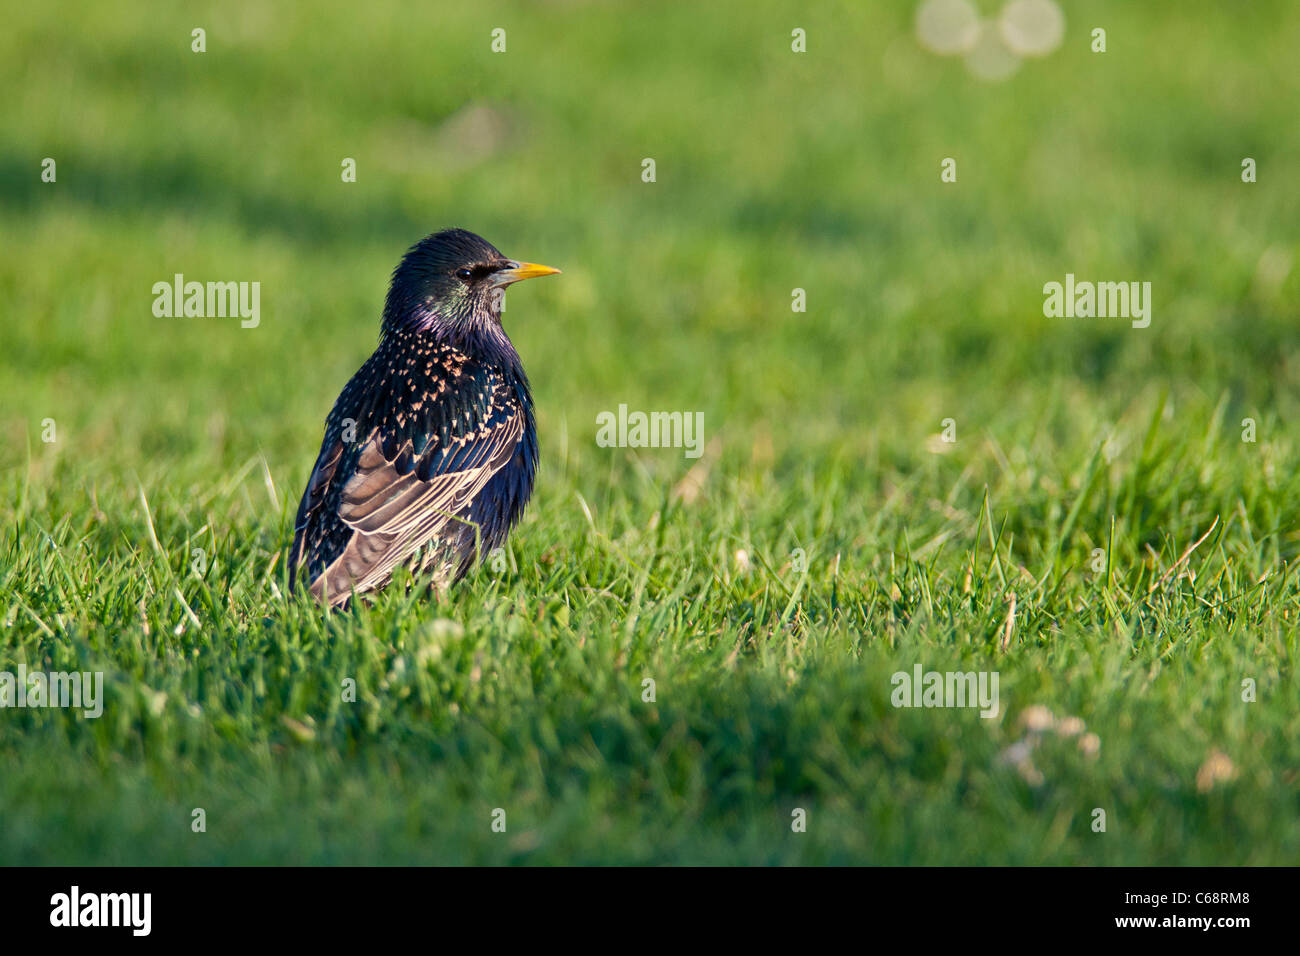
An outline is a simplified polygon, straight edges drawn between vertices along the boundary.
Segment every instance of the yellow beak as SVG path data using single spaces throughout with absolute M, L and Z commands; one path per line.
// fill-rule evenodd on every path
M 560 274 L 561 270 L 545 265 L 528 262 L 514 262 L 513 267 L 494 273 L 494 285 L 505 286 L 521 280 L 556 274 Z

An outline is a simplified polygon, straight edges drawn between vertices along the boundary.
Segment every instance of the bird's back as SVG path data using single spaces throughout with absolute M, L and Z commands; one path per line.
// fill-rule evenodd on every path
M 317 598 L 337 606 L 352 595 L 384 587 L 399 566 L 409 565 L 443 583 L 462 576 L 477 556 L 499 545 L 521 513 L 531 491 L 538 456 L 529 386 L 512 348 L 504 361 L 494 361 L 413 330 L 392 330 L 342 391 L 326 423 L 325 438 L 298 511 L 290 563 L 291 586 L 307 585 Z

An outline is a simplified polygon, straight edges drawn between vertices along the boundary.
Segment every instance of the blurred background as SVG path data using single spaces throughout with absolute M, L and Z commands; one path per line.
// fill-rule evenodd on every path
M 454 224 L 479 232 L 510 255 L 559 265 L 565 278 L 515 290 L 506 321 L 536 386 L 545 457 L 609 461 L 592 441 L 596 412 L 617 407 L 700 410 L 728 448 L 778 460 L 834 445 L 857 457 L 888 447 L 907 464 L 949 415 L 963 428 L 1006 427 L 1008 442 L 1062 441 L 1122 414 L 1134 398 L 1160 389 L 1211 406 L 1226 394 L 1231 418 L 1294 419 L 1296 369 L 1298 76 L 1292 65 L 1300 13 L 1293 3 L 1061 3 L 1058 45 L 1047 22 L 1045 55 L 993 54 L 962 12 L 975 9 L 995 35 L 1003 3 L 889 3 L 617 4 L 573 1 L 516 4 L 199 4 L 188 8 L 10 4 L 0 60 L 9 102 L 0 119 L 4 256 L 0 256 L 3 464 L 21 462 L 44 417 L 75 433 L 79 461 L 199 475 L 227 471 L 261 450 L 290 494 L 300 491 L 329 403 L 373 346 L 388 275 L 403 251 L 425 233 Z M 1070 272 L 1082 279 L 1151 281 L 1155 316 L 1145 331 L 1118 320 L 1044 318 L 1042 286 Z M 151 285 L 181 272 L 191 279 L 261 281 L 261 326 L 251 331 L 227 319 L 155 318 Z M 1259 162 L 1258 184 L 1240 181 L 1245 156 Z M 1090 51 L 1093 25 L 1107 29 L 1107 52 Z M 956 158 L 958 182 L 940 183 L 943 158 Z M 57 183 L 41 182 L 42 158 L 57 160 Z M 806 289 L 807 313 L 791 313 L 792 289 Z M 491 30 L 506 29 L 506 53 L 491 52 Z M 791 52 L 793 28 L 806 30 L 807 53 Z M 343 158 L 356 159 L 357 182 L 341 182 Z M 193 28 L 206 29 L 206 53 L 191 52 Z M 641 181 L 645 157 L 656 160 L 657 182 Z

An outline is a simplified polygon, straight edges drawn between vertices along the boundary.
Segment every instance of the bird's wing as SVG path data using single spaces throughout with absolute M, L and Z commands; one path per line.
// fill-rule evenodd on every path
M 425 545 L 449 549 L 467 540 L 472 550 L 475 535 L 463 520 L 475 496 L 511 458 L 525 430 L 525 414 L 516 392 L 497 370 L 482 367 L 468 368 L 452 388 L 443 388 L 373 415 L 353 448 L 342 440 L 340 429 L 329 427 L 296 519 L 292 566 L 302 570 L 314 596 L 333 605 L 346 601 L 352 592 L 368 591 L 386 584 L 395 569 Z M 445 556 L 463 560 L 467 556 L 459 552 Z

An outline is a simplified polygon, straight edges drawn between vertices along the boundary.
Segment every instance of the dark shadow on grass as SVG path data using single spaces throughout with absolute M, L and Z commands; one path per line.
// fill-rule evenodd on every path
M 415 217 L 394 203 L 377 203 L 372 195 L 358 195 L 342 188 L 338 202 L 327 210 L 278 193 L 274 189 L 224 177 L 214 171 L 202 169 L 185 156 L 158 157 L 131 164 L 99 162 L 92 157 L 69 155 L 58 157 L 58 180 L 54 185 L 40 182 L 40 159 L 5 147 L 0 152 L 0 207 L 6 216 L 38 213 L 55 189 L 60 200 L 85 206 L 89 214 L 141 215 L 147 214 L 191 216 L 197 220 L 225 220 L 255 234 L 273 231 L 296 242 L 317 245 L 389 235 L 407 243 L 440 225 L 436 218 Z

